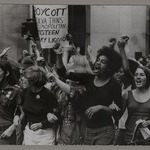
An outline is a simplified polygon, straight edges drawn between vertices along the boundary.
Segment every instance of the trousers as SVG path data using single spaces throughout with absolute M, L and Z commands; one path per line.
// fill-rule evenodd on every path
M 85 136 L 84 145 L 112 145 L 114 140 L 115 135 L 115 131 L 114 126 L 105 126 L 107 127 L 95 128 L 86 128 Z

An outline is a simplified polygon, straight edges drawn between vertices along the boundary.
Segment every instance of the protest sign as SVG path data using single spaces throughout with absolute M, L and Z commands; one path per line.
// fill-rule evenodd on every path
M 38 31 L 39 36 L 41 45 L 41 48 L 52 48 L 57 40 L 58 41 L 59 41 L 64 38 L 68 31 L 68 6 L 66 5 L 34 5 L 34 8 L 36 20 Z

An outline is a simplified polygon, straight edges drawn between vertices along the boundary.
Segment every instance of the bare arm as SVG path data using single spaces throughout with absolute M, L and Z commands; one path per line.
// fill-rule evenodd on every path
M 113 112 L 109 107 L 101 105 L 95 105 L 97 106 L 93 106 L 87 109 L 85 113 L 88 119 L 91 119 L 94 114 L 100 111 L 104 111 L 110 115 L 114 114 L 113 113 Z
M 71 87 L 67 84 L 62 81 L 51 73 L 49 73 L 48 76 L 48 78 L 54 78 L 52 80 L 59 86 L 61 90 L 62 90 L 67 94 L 71 93 L 70 92 Z
M 110 115 L 114 114 L 113 113 L 112 111 L 109 107 L 105 106 L 102 106 L 101 110 L 105 111 L 106 112 Z
M 19 109 L 21 113 L 20 116 L 20 123 L 22 121 L 25 115 L 25 114 L 21 105 L 19 105 Z
M 20 124 L 22 119 L 23 119 L 24 115 L 24 113 L 21 106 L 19 106 L 19 109 L 21 113 L 20 118 L 19 115 L 14 116 L 13 124 L 1 134 L 0 138 L 9 138 L 13 133 L 16 129 L 16 127 Z
M 67 70 L 68 59 L 69 57 L 69 50 L 68 52 L 67 48 L 64 48 L 63 55 L 62 56 L 62 60 L 63 64 Z
M 32 42 L 32 49 L 34 54 L 35 52 L 36 58 L 37 60 L 40 56 L 40 53 L 37 47 L 36 43 Z
M 127 107 L 127 102 L 128 96 L 128 92 L 124 93 L 124 95 L 122 97 L 123 104 L 122 115 L 123 115 Z
M 127 43 L 125 39 L 121 39 L 121 41 L 118 41 L 118 47 L 120 51 L 120 54 L 122 58 L 123 62 L 123 67 L 124 71 L 130 70 L 129 69 L 129 62 L 127 58 L 127 56 L 125 52 L 125 46 Z
M 16 128 L 15 124 L 13 124 L 1 134 L 0 138 L 4 139 L 9 138 L 10 138 L 13 133 L 16 129 Z
M 17 114 L 15 115 L 13 121 L 14 125 L 17 126 L 21 123 L 25 115 L 23 111 L 23 109 L 21 105 L 18 106 L 18 107 L 20 114 L 21 115 Z
M 93 48 L 89 45 L 88 46 L 87 51 L 90 58 L 89 59 L 92 63 L 93 65 L 95 63 L 96 59 L 92 54 L 92 52 Z
M 70 88 L 71 89 L 69 85 L 65 83 L 56 77 L 55 80 L 56 84 L 67 94 L 71 93 L 70 92 Z

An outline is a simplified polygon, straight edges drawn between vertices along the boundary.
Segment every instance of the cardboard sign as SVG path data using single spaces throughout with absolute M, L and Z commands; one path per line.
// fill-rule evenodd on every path
M 39 38 L 40 38 L 41 48 L 52 48 L 57 40 L 58 41 L 59 41 L 64 38 L 68 31 L 68 6 L 66 5 L 34 5 L 34 9 L 35 13 L 37 26 L 38 30 Z

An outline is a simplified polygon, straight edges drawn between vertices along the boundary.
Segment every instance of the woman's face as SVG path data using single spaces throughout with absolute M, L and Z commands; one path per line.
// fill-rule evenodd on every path
M 22 75 L 20 79 L 20 85 L 22 89 L 24 89 L 30 86 L 29 84 L 29 80 L 28 79 L 30 75 L 29 70 L 28 72 L 25 68 L 22 73 Z
M 109 64 L 109 60 L 106 56 L 102 55 L 100 56 L 99 56 L 94 65 L 94 72 L 96 75 L 100 75 L 104 74 L 108 71 L 109 67 L 108 68 Z
M 2 68 L 0 68 L 0 82 L 3 80 L 4 76 L 4 70 L 3 72 Z
M 135 72 L 134 76 L 135 84 L 137 88 L 144 88 L 146 84 L 146 75 L 144 71 L 142 70 L 144 69 L 138 68 L 137 69 Z
M 27 78 L 24 77 L 26 76 L 22 76 L 20 79 L 20 85 L 22 89 L 24 89 L 28 87 L 29 87 L 29 83 Z
M 114 76 L 115 76 L 115 77 L 119 83 L 123 83 L 122 82 L 124 78 L 124 73 L 123 68 L 120 68 L 118 72 L 116 72 Z

